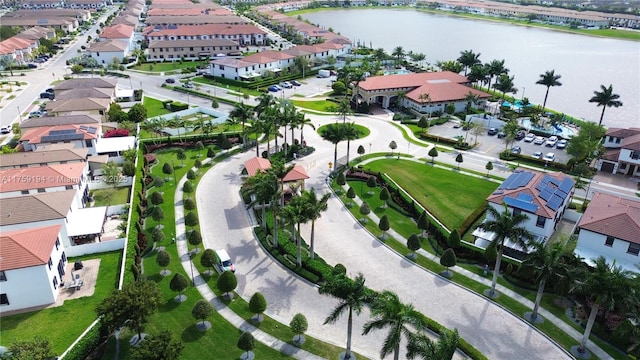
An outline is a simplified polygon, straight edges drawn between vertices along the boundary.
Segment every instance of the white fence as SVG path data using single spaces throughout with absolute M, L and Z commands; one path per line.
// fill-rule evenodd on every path
M 121 239 L 110 240 L 102 242 L 84 244 L 68 247 L 65 248 L 65 254 L 69 257 L 74 257 L 92 254 L 109 252 L 124 249 L 125 239 L 121 237 Z

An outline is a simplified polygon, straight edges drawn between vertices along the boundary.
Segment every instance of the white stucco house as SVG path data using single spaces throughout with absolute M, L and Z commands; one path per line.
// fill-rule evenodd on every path
M 0 313 L 25 309 L 52 304 L 57 299 L 67 263 L 65 252 L 65 247 L 60 238 L 61 225 L 48 226 L 4 232 L 0 233 L 0 259 Z
M 620 128 L 609 128 L 605 135 L 605 140 L 603 144 L 606 150 L 605 154 L 596 164 L 596 168 L 600 171 L 608 173 L 619 174 L 640 177 L 640 128 L 630 128 L 626 129 Z
M 529 231 L 534 237 L 534 241 L 545 243 L 554 233 L 558 224 L 570 202 L 574 189 L 575 181 L 569 176 L 560 172 L 548 173 L 543 173 L 526 170 L 515 170 L 487 199 L 488 204 L 500 213 L 504 212 L 505 203 L 508 210 L 514 214 L 523 213 L 529 218 L 523 223 L 523 227 Z M 484 248 L 496 237 L 494 233 L 477 229 L 472 233 L 476 237 L 475 245 Z M 510 241 L 505 241 L 506 246 L 520 253 L 526 253 L 529 249 L 523 248 Z
M 117 63 L 121 64 L 129 52 L 129 44 L 123 40 L 115 39 L 109 39 L 111 40 L 102 41 L 91 44 L 87 51 L 87 55 L 93 58 L 101 65 L 106 67 L 107 66 L 114 63 L 114 59 L 117 59 Z
M 586 263 L 593 263 L 591 260 L 603 255 L 610 263 L 616 260 L 616 265 L 620 266 L 627 270 L 640 272 L 640 223 L 640 199 L 625 198 L 611 194 L 596 192 L 593 196 L 586 210 L 578 223 L 579 232 L 577 244 L 574 252 L 585 259 Z

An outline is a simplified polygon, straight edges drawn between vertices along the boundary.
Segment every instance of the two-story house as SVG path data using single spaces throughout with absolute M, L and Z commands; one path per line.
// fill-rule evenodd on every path
M 569 176 L 560 172 L 548 173 L 543 173 L 526 170 L 515 170 L 487 199 L 488 204 L 500 213 L 505 212 L 505 204 L 509 212 L 516 214 L 525 214 L 528 219 L 523 223 L 523 227 L 533 235 L 536 242 L 544 243 L 551 237 L 570 202 L 574 189 L 575 181 Z M 476 237 L 475 244 L 484 248 L 496 238 L 494 233 L 477 229 L 472 233 Z M 529 249 L 524 249 L 508 239 L 504 245 L 520 253 L 526 253 Z
M 0 170 L 14 169 L 45 166 L 49 165 L 64 164 L 83 163 L 87 161 L 88 152 L 86 148 L 84 149 L 64 149 L 36 152 L 20 152 L 5 154 L 0 154 Z
M 20 140 L 21 145 L 23 146 L 25 151 L 38 151 L 39 148 L 54 144 L 69 144 L 73 148 L 87 148 L 90 155 L 96 155 L 95 146 L 98 138 L 101 137 L 101 128 L 90 124 L 84 125 L 77 125 L 62 125 L 46 127 L 37 127 L 24 132 Z
M 50 226 L 0 232 L 0 289 L 0 313 L 44 306 L 54 303 L 58 296 L 67 263 L 65 252 L 65 247 L 61 240 L 61 225 Z
M 163 40 L 194 40 L 225 39 L 231 40 L 242 46 L 255 45 L 264 45 L 266 33 L 256 26 L 249 24 L 238 25 L 218 24 L 205 24 L 203 25 L 156 26 L 144 28 L 143 34 L 145 41 L 149 44 L 154 41 Z
M 640 177 L 640 128 L 631 128 L 627 129 L 619 128 L 609 128 L 606 133 L 603 145 L 606 150 L 605 156 L 597 161 L 596 168 L 600 171 L 608 173 L 620 174 Z
M 574 252 L 585 259 L 589 264 L 594 259 L 600 256 L 604 256 L 608 262 L 616 261 L 616 264 L 628 270 L 640 272 L 640 246 L 640 200 L 622 197 L 606 193 L 595 192 L 578 224 L 579 231 L 577 244 Z

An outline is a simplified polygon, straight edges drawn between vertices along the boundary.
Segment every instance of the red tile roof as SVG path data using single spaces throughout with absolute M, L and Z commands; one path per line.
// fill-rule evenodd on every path
M 640 134 L 640 128 L 609 128 L 606 133 L 606 135 L 613 137 L 625 138 L 626 137 L 635 135 Z
M 263 173 L 272 166 L 269 160 L 259 157 L 254 157 L 254 158 L 247 160 L 244 164 L 247 171 L 248 176 L 253 176 L 257 174 L 255 173 L 261 172 Z
M 134 27 L 130 25 L 121 24 L 117 24 L 109 27 L 104 28 L 104 29 L 100 35 L 100 38 L 113 39 L 117 39 L 130 38 L 134 31 Z
M 0 271 L 6 271 L 47 264 L 51 255 L 60 231 L 61 225 L 44 227 L 6 232 L 0 234 L 0 265 Z
M 438 102 L 445 102 L 463 100 L 467 95 L 470 92 L 478 96 L 480 99 L 489 98 L 491 95 L 482 91 L 461 84 L 448 82 L 444 83 L 439 82 L 437 83 L 428 83 L 417 88 L 405 94 L 407 98 L 419 103 L 424 101 L 420 99 L 420 95 L 424 94 L 428 94 L 431 102 L 433 103 Z
M 283 182 L 290 182 L 302 180 L 309 179 L 309 175 L 308 175 L 303 167 L 299 165 L 295 165 L 293 169 L 284 177 Z
M 70 130 L 75 129 L 77 134 L 83 134 L 83 140 L 95 139 L 97 137 L 96 124 L 71 124 L 69 125 L 63 125 L 43 127 L 39 127 L 26 131 L 24 135 L 20 139 L 20 141 L 27 141 L 32 144 L 38 144 L 42 142 L 42 138 L 49 135 L 51 131 Z M 94 129 L 94 133 L 90 133 L 89 129 Z
M 58 164 L 54 164 L 46 166 L 0 170 L 0 177 L 4 182 L 0 189 L 0 193 L 20 191 L 43 188 L 62 187 L 76 185 L 81 181 L 86 164 L 83 162 L 74 162 L 76 163 Z
M 592 231 L 597 233 L 640 244 L 640 201 L 635 199 L 629 199 L 605 193 L 596 192 L 592 198 L 578 225 L 581 228 Z
M 243 61 L 259 64 L 265 64 L 277 61 L 278 60 L 284 60 L 294 58 L 294 56 L 283 52 L 271 51 L 264 51 L 247 56 L 242 58 L 242 62 Z
M 430 83 L 433 84 L 442 82 L 455 83 L 467 83 L 468 79 L 465 77 L 455 73 L 447 71 L 443 72 L 431 72 L 408 74 L 400 74 L 381 76 L 373 76 L 368 78 L 364 81 L 359 83 L 359 87 L 365 91 L 401 88 L 416 88 Z
M 202 25 L 180 25 L 175 28 L 167 28 L 157 29 L 154 27 L 148 27 L 144 29 L 143 34 L 147 37 L 157 37 L 162 36 L 166 37 L 171 36 L 188 36 L 211 35 L 242 35 L 267 34 L 262 30 L 254 25 L 248 24 L 233 25 L 231 24 L 204 24 Z
M 627 137 L 624 138 L 621 145 L 622 148 L 625 149 L 637 151 L 640 151 L 640 132 L 639 134 Z

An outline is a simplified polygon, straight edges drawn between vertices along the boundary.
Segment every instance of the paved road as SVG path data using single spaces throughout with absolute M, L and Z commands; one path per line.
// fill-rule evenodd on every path
M 413 303 L 418 310 L 449 328 L 458 328 L 462 336 L 491 359 L 565 359 L 570 357 L 552 342 L 519 319 L 482 297 L 478 296 L 417 267 L 372 238 L 347 212 L 337 198 L 331 197 L 328 210 L 316 224 L 317 250 L 330 264 L 343 263 L 351 275 L 362 272 L 367 280 L 367 285 L 376 290 L 388 289 L 397 293 L 405 303 Z M 242 180 L 239 175 L 243 161 L 253 156 L 253 151 L 233 157 L 218 165 L 204 176 L 198 188 L 197 201 L 200 214 L 207 214 L 201 226 L 206 247 L 227 249 L 237 261 L 239 283 L 237 291 L 247 299 L 256 291 L 262 291 L 269 303 L 268 314 L 287 323 L 295 313 L 302 312 L 309 318 L 310 333 L 343 346 L 346 338 L 346 327 L 342 321 L 337 326 L 323 326 L 322 322 L 336 302 L 319 295 L 315 287 L 291 275 L 268 258 L 253 238 L 249 221 L 238 193 Z M 318 151 L 297 162 L 307 169 L 311 177 L 306 186 L 325 193 L 328 189 L 324 183 L 328 170 L 327 163 L 333 159 L 333 146 L 321 140 L 317 134 L 307 131 L 304 139 Z M 375 152 L 388 151 L 387 144 L 394 139 L 401 149 L 406 142 L 398 130 L 390 126 L 386 121 L 372 118 L 356 118 L 357 123 L 366 124 L 372 132 L 369 136 L 351 145 L 353 155 L 360 144 Z M 364 314 L 356 320 L 353 349 L 376 359 L 385 331 L 365 337 L 359 336 L 360 328 L 369 315 Z M 316 126 L 337 120 L 332 117 L 311 117 Z M 425 149 L 407 145 L 408 152 L 425 153 Z M 339 156 L 345 155 L 346 143 L 339 146 Z M 308 237 L 309 230 L 307 225 L 302 229 L 304 237 Z

